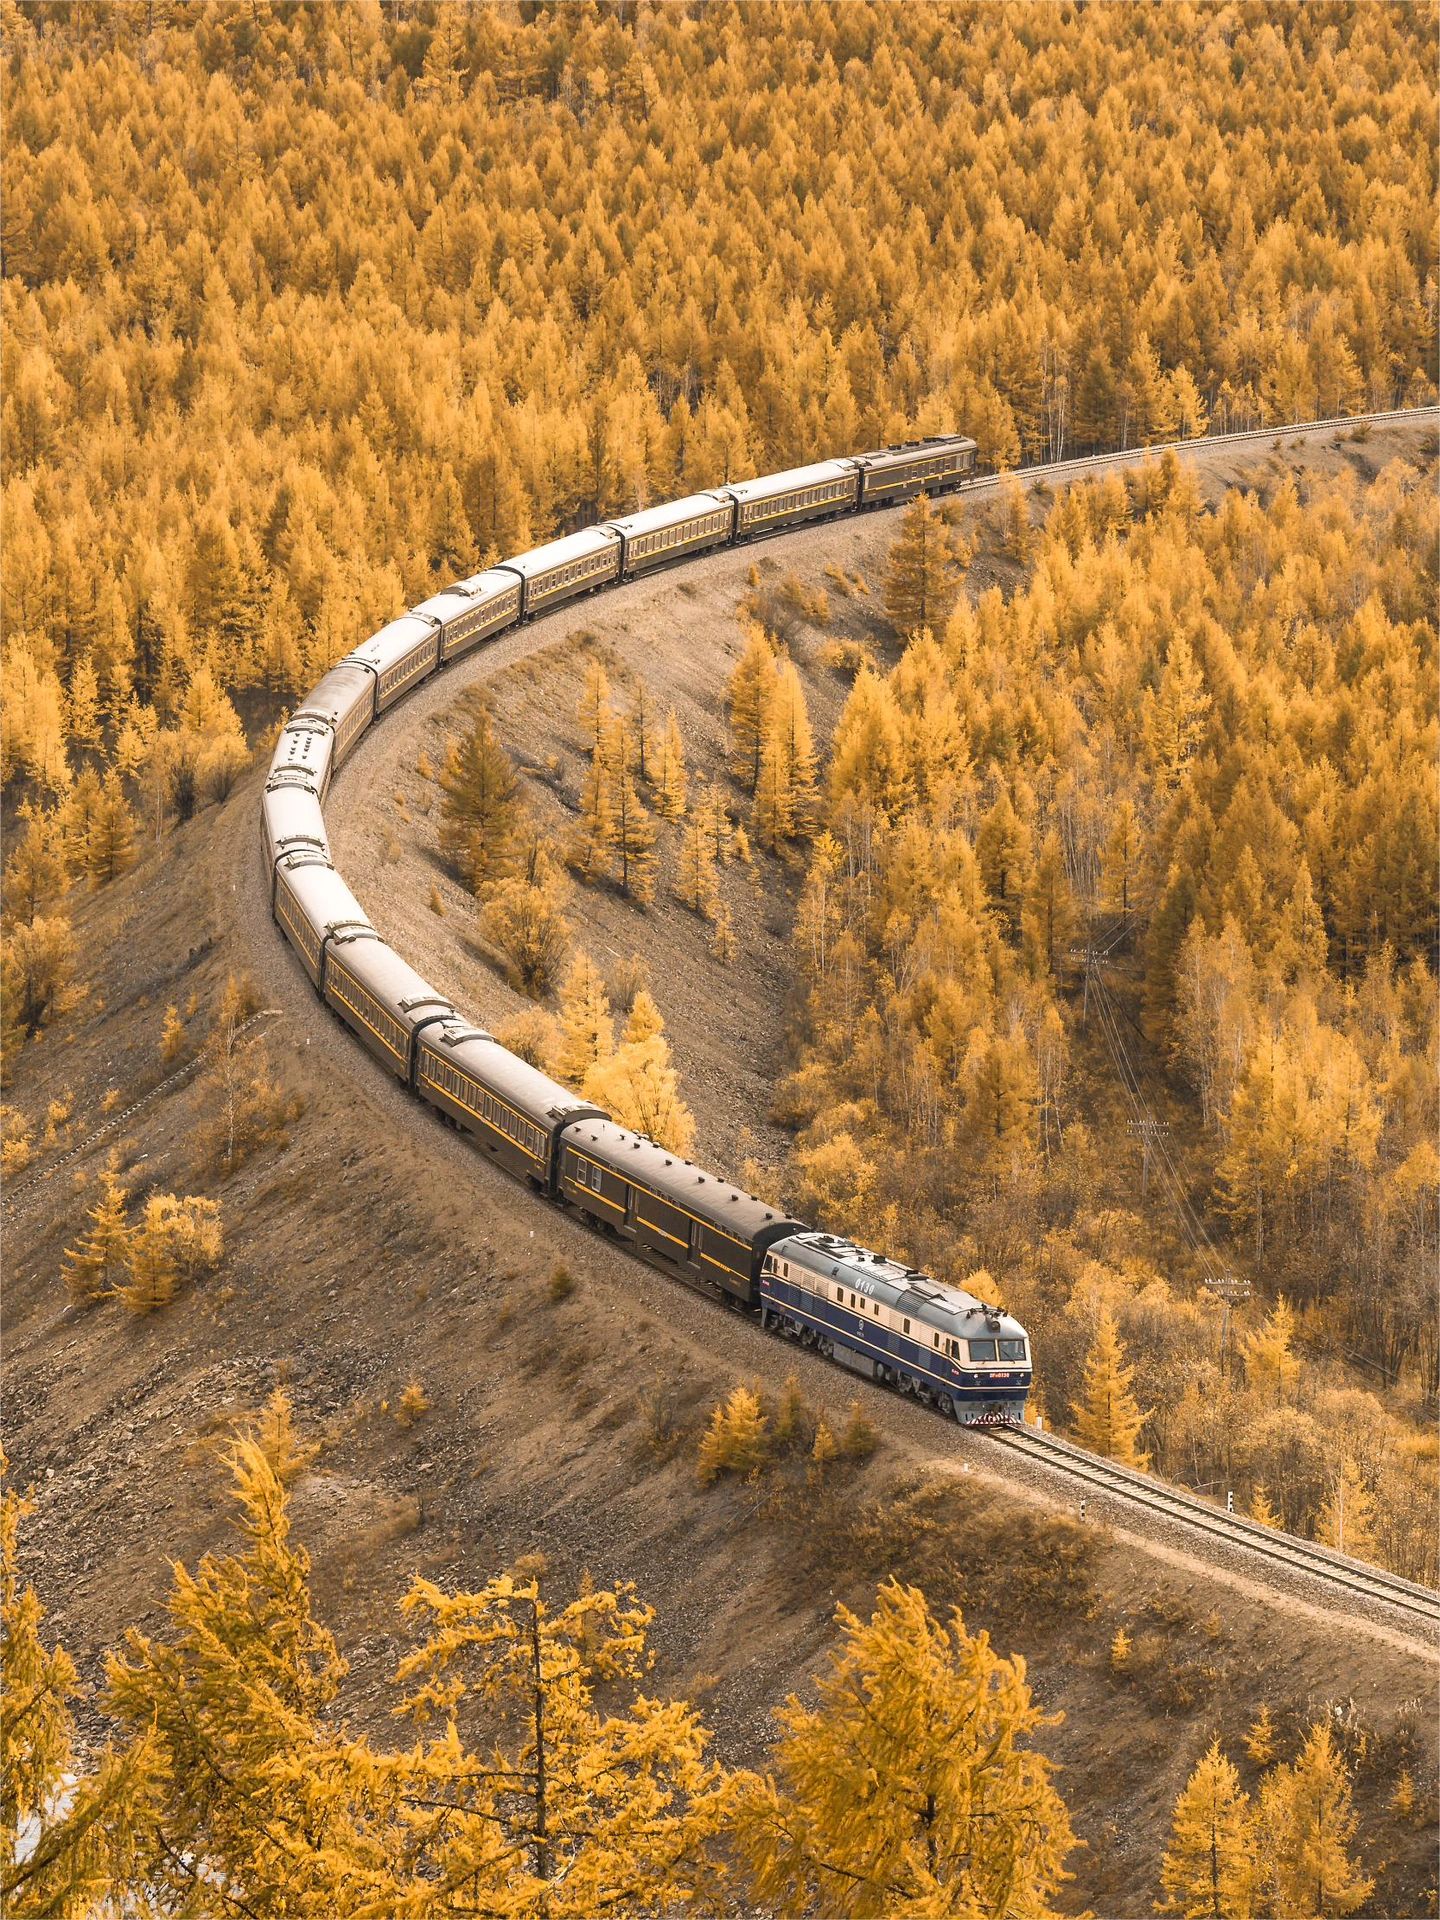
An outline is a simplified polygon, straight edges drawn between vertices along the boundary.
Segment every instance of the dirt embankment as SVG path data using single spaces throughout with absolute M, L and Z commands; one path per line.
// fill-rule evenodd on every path
M 322 1607 L 354 1662 L 345 1705 L 358 1722 L 384 1727 L 397 1597 L 411 1569 L 471 1585 L 520 1553 L 543 1548 L 561 1577 L 633 1578 L 658 1608 L 659 1685 L 702 1700 L 728 1759 L 759 1758 L 770 1708 L 821 1659 L 836 1598 L 862 1604 L 883 1572 L 903 1571 L 1029 1658 L 1040 1698 L 1068 1716 L 1046 1739 L 1084 1839 L 1070 1902 L 1115 1915 L 1148 1913 L 1169 1806 L 1195 1757 L 1218 1731 L 1234 1742 L 1264 1700 L 1288 1730 L 1324 1706 L 1371 1733 L 1359 1786 L 1387 1913 L 1425 1912 L 1430 1837 L 1385 1815 L 1387 1780 L 1410 1763 L 1433 1794 L 1433 1658 L 1405 1634 L 1201 1560 L 1185 1543 L 1075 1520 L 1073 1500 L 1012 1476 L 986 1442 L 877 1392 L 864 1397 L 882 1447 L 819 1494 L 792 1468 L 748 1488 L 697 1488 L 693 1440 L 708 1407 L 740 1377 L 774 1385 L 795 1365 L 809 1400 L 839 1423 L 856 1387 L 638 1265 L 506 1181 L 390 1083 L 321 1008 L 269 921 L 256 851 L 254 778 L 227 805 L 168 837 L 130 877 L 77 905 L 88 998 L 19 1064 L 8 1098 L 33 1115 L 68 1087 L 77 1118 L 36 1171 L 99 1123 L 107 1088 L 130 1100 L 164 1078 L 158 1039 L 165 1004 L 211 1003 L 227 971 L 248 969 L 271 1013 L 260 1028 L 274 1070 L 307 1104 L 291 1139 L 216 1187 L 196 1163 L 196 1131 L 211 1095 L 204 1074 L 142 1106 L 120 1135 L 135 1187 L 219 1192 L 230 1244 L 220 1281 L 149 1321 L 67 1310 L 57 1271 L 112 1140 L 80 1154 L 50 1179 L 13 1182 L 4 1306 L 7 1439 L 17 1472 L 39 1494 L 28 1554 L 46 1607 L 89 1679 L 124 1624 L 157 1625 L 170 1556 L 192 1560 L 225 1537 L 216 1441 L 282 1379 L 326 1448 L 295 1501 Z M 489 1023 L 517 1004 L 477 945 L 471 907 L 437 864 L 420 752 L 438 765 L 450 702 L 474 678 L 492 682 L 502 734 L 530 766 L 533 802 L 557 832 L 572 815 L 582 763 L 573 717 L 586 648 L 599 649 L 679 713 L 693 777 L 718 767 L 725 685 L 751 566 L 767 588 L 792 568 L 832 592 L 830 630 L 862 630 L 870 603 L 825 581 L 831 563 L 876 580 L 896 523 L 882 515 L 719 557 L 538 623 L 439 679 L 375 732 L 337 783 L 330 809 L 339 863 L 379 926 L 431 980 Z M 781 1141 L 767 1120 L 769 1080 L 782 1061 L 789 889 L 779 869 L 726 875 L 740 951 L 721 969 L 698 922 L 667 897 L 667 849 L 658 904 L 644 917 L 606 893 L 580 893 L 572 917 L 602 965 L 640 952 L 668 1023 L 706 1157 L 723 1170 L 778 1163 Z M 1376 464 L 1401 441 L 1377 434 L 1367 444 L 1199 454 L 1207 488 L 1277 477 L 1282 465 Z M 793 640 L 821 734 L 845 691 L 802 626 Z M 408 1428 L 393 1413 L 407 1379 L 422 1382 L 431 1410 Z M 1123 1623 L 1143 1656 L 1127 1675 L 1112 1672 L 1108 1645 Z M 560 1304 L 547 1291 L 557 1261 L 579 1282 Z M 981 552 L 976 581 L 1004 573 Z

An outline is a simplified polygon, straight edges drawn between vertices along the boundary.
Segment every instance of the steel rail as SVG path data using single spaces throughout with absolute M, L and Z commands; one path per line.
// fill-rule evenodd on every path
M 1440 1625 L 1440 1593 L 1379 1568 L 1247 1518 L 1215 1509 L 1190 1493 L 1081 1448 L 1061 1438 L 1022 1426 L 996 1426 L 981 1430 L 1003 1447 L 1044 1464 L 1056 1473 L 1099 1490 L 1113 1498 L 1148 1509 L 1260 1557 L 1371 1600 L 1377 1600 Z
M 1333 430 L 1389 423 L 1420 422 L 1433 417 L 1440 421 L 1440 404 L 1430 403 L 1419 407 L 1394 409 L 1322 419 L 1197 436 L 1102 453 L 1075 455 L 1059 460 L 1019 466 L 985 474 L 957 490 L 960 498 L 978 488 L 1021 477 L 1029 480 L 1055 473 L 1063 478 L 1067 473 L 1161 456 L 1168 451 L 1180 452 L 1262 440 L 1277 442 L 1287 437 L 1307 436 Z

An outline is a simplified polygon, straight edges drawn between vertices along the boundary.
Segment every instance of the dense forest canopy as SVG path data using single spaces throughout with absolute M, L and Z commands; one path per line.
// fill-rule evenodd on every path
M 402 0 L 3 0 L 1 778 L 8 816 L 2 957 L 5 1060 L 63 1018 L 80 983 L 73 896 L 132 867 L 141 842 L 228 793 L 284 709 L 371 630 L 443 583 L 571 526 L 745 475 L 939 430 L 973 433 L 989 466 L 1434 400 L 1437 339 L 1433 5 L 691 3 Z M 1252 1516 L 1434 1581 L 1436 1328 L 1436 510 L 1433 461 L 1231 492 L 1209 513 L 1184 465 L 1170 457 L 1036 502 L 1017 486 L 950 520 L 922 499 L 903 519 L 881 590 L 830 567 L 846 638 L 788 644 L 829 621 L 827 589 L 791 579 L 792 620 L 753 573 L 730 698 L 731 761 L 691 782 L 677 720 L 586 680 L 587 773 L 574 840 L 545 846 L 488 707 L 472 706 L 438 770 L 443 852 L 476 896 L 481 936 L 538 1002 L 503 1038 L 684 1153 L 694 1133 L 654 1000 L 637 991 L 619 1038 L 599 970 L 569 949 L 568 880 L 615 887 L 638 917 L 673 893 L 733 958 L 732 899 L 766 861 L 796 901 L 787 1204 L 1013 1306 L 1043 1353 L 1035 1409 L 1094 1449 L 1241 1501 Z M 332 1912 L 452 1912 L 450 1876 L 519 1914 L 588 1913 L 623 1865 L 648 1912 L 710 1883 L 600 1845 L 562 1905 L 546 1772 L 524 1743 L 496 1789 L 453 1736 L 394 1752 L 351 1737 L 329 1714 L 345 1664 L 314 1614 L 283 1491 L 308 1463 L 281 1396 L 234 1458 L 247 1552 L 177 1572 L 165 1642 L 132 1635 L 106 1696 L 119 1744 L 71 1794 L 74 1676 L 14 1558 L 23 1502 L 0 1495 L 0 1641 L 23 1704 L 0 1724 L 1 1817 L 43 1843 L 0 1875 L 19 1912 L 76 1911 L 103 1888 L 168 1886 L 187 1907 L 227 1883 Z M 976 1838 L 964 1788 L 945 1880 L 915 1834 L 915 1795 L 873 1796 L 925 1751 L 864 1750 L 844 1713 L 789 1711 L 771 1779 L 719 1779 L 691 1708 L 644 1699 L 597 1730 L 583 1665 L 557 1668 L 575 1753 L 605 1734 L 629 1768 L 620 1821 L 662 1799 L 705 1874 L 723 1793 L 755 1899 L 823 1912 L 858 1831 L 893 1831 L 915 1910 L 1005 1899 L 1044 1914 L 1071 1829 L 1034 1753 L 1024 1670 L 889 1588 L 869 1626 L 846 1615 L 842 1672 L 899 1676 L 933 1734 L 969 1676 L 1008 1717 L 986 1758 L 1017 1761 Z M 1347 1857 L 1355 1820 L 1328 1719 L 1277 1760 L 1267 1706 L 1246 1744 L 1257 1806 L 1216 1743 L 1182 1794 L 1161 1878 L 1173 1911 L 1254 1912 L 1354 1912 L 1372 1884 Z M 113 1162 L 63 1258 L 72 1306 L 156 1314 L 223 1257 L 218 1201 L 152 1193 L 135 1218 Z M 235 1048 L 254 1003 L 231 978 L 205 1044 L 216 1119 L 201 1154 L 217 1179 L 285 1132 L 290 1098 Z M 539 1575 L 463 1595 L 416 1584 L 438 1624 L 399 1676 L 423 1679 L 461 1611 L 502 1645 L 517 1605 L 539 1659 Z M 859 1408 L 842 1438 L 796 1421 L 793 1376 L 773 1422 L 810 1494 L 875 1442 Z M 771 1412 L 738 1387 L 701 1443 L 700 1479 L 761 1472 Z M 40 1118 L 0 1108 L 3 1171 L 55 1146 L 69 1094 Z M 804 675 L 849 675 L 834 739 L 811 733 Z M 182 1054 L 196 1002 L 164 1008 L 162 1064 Z M 1123 1682 L 1154 1650 L 1119 1630 L 1109 1660 Z M 973 533 L 1005 589 L 964 590 Z M 586 1591 L 561 1618 L 588 1625 L 618 1597 Z M 619 1598 L 636 1673 L 649 1614 Z M 871 1857 L 868 1912 L 897 1897 Z M 412 1379 L 396 1420 L 430 1406 Z M 1414 1820 L 1409 1770 L 1390 1805 Z
M 441 581 L 577 521 L 720 480 L 940 427 L 972 431 L 992 461 L 1428 398 L 1437 340 L 1430 15 L 1407 7 L 758 6 L 278 5 L 261 0 L 3 5 L 7 130 L 3 224 L 6 689 L 22 691 L 4 762 L 62 795 L 77 768 L 129 737 L 121 768 L 133 782 L 203 670 L 227 693 L 292 696 L 360 635 Z M 167 755 L 194 761 L 205 718 Z
M 1048 1417 L 1085 1433 L 1089 1362 L 1118 1329 L 1136 1366 L 1137 1436 L 1169 1477 L 1235 1488 L 1298 1531 L 1324 1530 L 1338 1472 L 1353 1469 L 1350 1545 L 1433 1579 L 1434 1271 L 1440 1244 L 1436 1110 L 1436 536 L 1434 468 L 1396 460 L 1363 492 L 1349 475 L 1227 494 L 1212 514 L 1173 454 L 1135 474 L 1070 487 L 1034 533 L 1015 500 L 996 514 L 1026 570 L 1012 591 L 959 596 L 943 628 L 914 630 L 890 673 L 861 670 L 830 746 L 826 818 L 810 849 L 794 954 L 809 987 L 797 1068 L 781 1097 L 796 1124 L 795 1207 L 983 1293 L 994 1281 L 1036 1338 Z M 913 578 L 929 507 L 922 500 L 902 524 L 890 580 Z M 1253 1297 L 1226 1352 L 1221 1300 L 1240 1281 Z M 931 534 L 932 604 L 961 571 Z M 1142 1182 L 1135 1129 L 1155 1124 Z M 1355 1517 L 1361 1500 L 1376 1504 L 1363 1550 Z M 1387 1400 L 1358 1387 L 1404 1382 Z

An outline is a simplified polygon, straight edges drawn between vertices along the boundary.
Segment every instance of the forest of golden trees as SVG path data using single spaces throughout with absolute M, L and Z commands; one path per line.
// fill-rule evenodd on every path
M 1023 1657 L 1004 1654 L 956 1608 L 939 1618 L 915 1585 L 884 1581 L 868 1618 L 838 1605 L 835 1642 L 812 1687 L 777 1710 L 762 1772 L 720 1763 L 702 1712 L 654 1690 L 653 1611 L 628 1584 L 567 1592 L 535 1555 L 466 1592 L 415 1575 L 398 1609 L 406 1643 L 392 1674 L 394 1732 L 362 1733 L 342 1712 L 348 1659 L 316 1608 L 309 1555 L 294 1534 L 292 1494 L 321 1453 L 277 1390 L 256 1420 L 225 1447 L 239 1539 L 190 1568 L 175 1563 L 162 1626 L 132 1631 L 106 1655 L 102 1698 L 111 1740 L 99 1755 L 80 1751 L 74 1705 L 86 1690 L 19 1566 L 20 1537 L 33 1505 L 8 1484 L 0 1488 L 0 1644 L 7 1684 L 0 1710 L 0 1816 L 15 1840 L 0 1860 L 0 1895 L 14 1920 L 92 1920 L 99 1912 L 323 1916 L 328 1920 L 590 1919 L 763 1911 L 784 1920 L 936 1920 L 955 1914 L 1052 1920 L 1078 1844 L 1043 1741 L 1062 1718 L 1037 1704 Z M 1323 1717 L 1282 1739 L 1266 1705 L 1244 1738 L 1214 1739 L 1180 1794 L 1159 1873 L 1159 1910 L 1195 1920 L 1340 1920 L 1362 1908 L 1375 1883 L 1362 1864 L 1349 1743 Z M 698 1463 L 743 1472 L 761 1458 L 766 1420 L 754 1396 L 739 1388 L 717 1412 Z M 792 1389 L 778 1413 L 797 1439 L 815 1425 L 814 1472 L 842 1451 Z M 1390 1813 L 1403 1827 L 1418 1814 L 1413 1773 L 1398 1771 Z M 1136 1656 L 1121 1629 L 1109 1656 L 1119 1686 Z
M 61 1005 L 74 963 L 59 899 L 67 880 L 103 884 L 151 837 L 226 791 L 278 711 L 360 637 L 438 584 L 574 523 L 721 480 L 919 432 L 964 427 L 991 462 L 1429 398 L 1436 343 L 1432 103 L 1425 17 L 1415 9 L 1345 6 L 1112 8 L 825 5 L 278 5 L 266 0 L 0 0 L 4 36 L 3 353 L 4 565 L 0 781 L 28 810 L 24 863 L 8 890 L 6 1032 L 32 1033 Z
M 1435 467 L 1395 461 L 1366 489 L 1349 476 L 1228 495 L 1204 513 L 1192 477 L 1169 455 L 1132 475 L 1069 487 L 1033 531 L 1018 495 L 991 517 L 1025 571 L 1012 593 L 959 594 L 963 561 L 940 516 L 922 498 L 893 546 L 887 598 L 906 644 L 890 672 L 861 668 L 830 744 L 825 816 L 813 840 L 795 930 L 796 963 L 809 985 L 799 1064 L 780 1095 L 797 1140 L 790 1201 L 802 1212 L 982 1292 L 998 1287 L 1035 1338 L 1045 1412 L 1093 1446 L 1203 1487 L 1235 1490 L 1257 1516 L 1433 1580 L 1437 1353 L 1432 1282 L 1440 1252 L 1440 1160 L 1434 1144 L 1437 1044 L 1436 567 Z M 744 659 L 732 680 L 732 737 L 748 742 L 755 719 Z M 902 625 L 924 576 L 930 606 L 953 608 L 936 632 Z M 1174 1130 L 1149 1153 L 1122 1127 L 1157 1119 Z M 1233 1317 L 1223 1300 L 1238 1278 L 1253 1296 Z
M 570 526 L 723 480 L 930 431 L 972 432 L 990 466 L 1433 399 L 1437 342 L 1433 9 L 1382 5 L 740 4 L 2 0 L 0 783 L 7 809 L 2 1026 L 8 1055 L 63 1014 L 79 968 L 68 905 L 234 786 L 279 717 L 334 658 L 437 585 Z M 603 981 L 569 943 L 561 859 L 644 908 L 656 895 L 655 820 L 675 823 L 674 892 L 731 949 L 715 873 L 742 846 L 800 876 L 791 1196 L 825 1223 L 1004 1294 L 1036 1339 L 1045 1416 L 1104 1451 L 1238 1499 L 1253 1514 L 1434 1580 L 1436 1156 L 1434 473 L 1231 495 L 1210 514 L 1172 461 L 1068 492 L 1033 519 L 1017 486 L 1000 509 L 1014 591 L 964 594 L 964 548 L 925 502 L 907 518 L 880 595 L 896 650 L 859 666 L 835 740 L 816 744 L 785 638 L 745 609 L 728 785 L 689 790 L 678 730 L 587 689 L 590 767 L 576 841 L 553 855 L 528 830 L 489 717 L 477 708 L 439 771 L 454 862 L 480 896 L 483 936 L 523 987 L 561 1000 L 515 1039 L 679 1147 L 691 1137 L 657 1008 L 637 992 L 618 1035 Z M 842 1881 L 855 1912 L 954 1907 L 1048 1914 L 1072 1839 L 1021 1665 L 895 1586 L 867 1621 L 843 1613 L 833 1670 L 814 1707 L 791 1703 L 764 1774 L 725 1775 L 692 1708 L 641 1693 L 650 1613 L 626 1590 L 549 1601 L 533 1567 L 460 1595 L 417 1581 L 400 1684 L 420 1723 L 412 1746 L 372 1744 L 332 1716 L 345 1662 L 314 1610 L 286 1499 L 306 1453 L 279 1406 L 233 1453 L 243 1544 L 176 1573 L 167 1625 L 113 1652 L 105 1697 L 112 1749 L 76 1759 L 71 1662 L 49 1642 L 16 1555 L 23 1504 L 5 1496 L 0 1814 L 23 1844 L 2 1875 L 15 1912 L 82 1913 L 108 1887 L 199 1912 L 217 1887 L 263 1894 L 266 1912 L 589 1914 L 603 1892 L 646 1912 L 730 1890 L 784 1912 L 824 1912 Z M 1157 1887 L 1173 1913 L 1349 1913 L 1366 1900 L 1344 1765 L 1321 1722 L 1281 1757 L 1264 1726 L 1205 1753 L 1181 1799 Z M 64 1256 L 71 1297 L 154 1311 L 223 1258 L 220 1212 L 204 1195 L 131 1197 L 112 1175 Z M 238 1050 L 235 1006 L 207 1041 L 220 1170 L 284 1127 L 286 1099 Z M 866 1745 L 853 1702 L 869 1689 L 938 1739 L 972 1701 L 983 1750 Z M 760 1459 L 764 1411 L 732 1395 L 699 1465 Z M 1104 1134 L 1142 1106 L 1174 1119 L 1144 1167 Z M 922 1833 L 904 1791 L 918 1759 L 943 1802 Z M 864 1425 L 815 1440 L 815 1468 L 864 1450 Z M 540 1711 L 558 1734 L 559 1775 L 535 1767 Z M 884 1852 L 856 1857 L 857 1806 Z M 6 1167 L 31 1151 L 6 1114 Z M 990 1766 L 978 1822 L 968 1762 Z M 188 1045 L 169 1007 L 163 1057 Z M 473 832 L 477 795 L 501 831 Z

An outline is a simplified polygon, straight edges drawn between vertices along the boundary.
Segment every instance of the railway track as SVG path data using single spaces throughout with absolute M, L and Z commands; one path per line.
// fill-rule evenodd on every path
M 1333 431 L 1398 422 L 1419 423 L 1429 419 L 1440 423 L 1440 404 L 1395 409 L 1202 436 L 1102 453 L 1089 454 L 1019 466 L 1002 472 L 980 475 L 960 490 L 959 498 L 1010 480 L 1036 481 L 1077 476 L 1095 469 L 1158 458 L 1168 451 L 1179 453 L 1266 440 L 1276 442 Z
M 120 1132 L 130 1121 L 158 1101 L 191 1080 L 211 1056 L 203 1046 L 185 1062 L 122 1110 L 113 1113 L 91 1132 L 28 1175 L 7 1183 L 3 1201 L 3 1218 L 8 1226 L 32 1213 L 46 1197 L 42 1189 L 60 1171 L 92 1153 L 97 1147 Z M 262 1008 L 233 1031 L 236 1042 L 263 1021 L 278 1015 L 279 1008 Z
M 991 1428 L 996 1444 L 1025 1455 L 1057 1475 L 1112 1500 L 1151 1511 L 1191 1530 L 1354 1597 L 1388 1605 L 1414 1618 L 1440 1625 L 1440 1595 L 1413 1583 L 1211 1507 L 1194 1497 L 1031 1429 Z M 1395 423 L 1440 424 L 1440 404 L 1268 426 L 1025 465 L 1004 472 L 978 475 L 955 496 L 959 499 L 1012 482 L 1025 485 L 1075 480 L 1092 473 L 1157 459 L 1170 450 L 1182 457 L 1208 449 L 1268 441 L 1278 446 L 1328 433 L 1353 433 L 1357 428 Z M 792 527 L 775 529 L 777 535 L 797 530 Z
M 1141 1507 L 1276 1565 L 1440 1626 L 1440 1593 L 1334 1551 L 1215 1508 L 1188 1493 L 1089 1452 L 1055 1436 L 1024 1427 L 996 1426 L 985 1431 L 997 1444 L 1034 1461 L 1073 1482 L 1128 1505 Z

